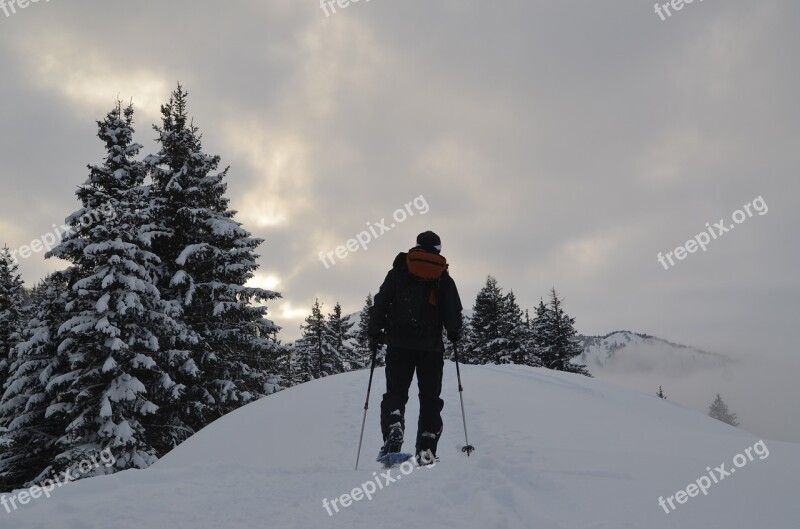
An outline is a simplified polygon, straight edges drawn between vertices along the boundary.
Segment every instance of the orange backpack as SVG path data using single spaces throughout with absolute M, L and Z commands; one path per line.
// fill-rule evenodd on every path
M 436 284 L 431 286 L 428 299 L 428 303 L 432 305 L 436 305 L 437 301 L 436 297 L 438 281 L 441 276 L 449 267 L 445 258 L 441 255 L 425 251 L 419 248 L 415 248 L 408 251 L 406 258 L 406 262 L 409 272 L 416 277 L 427 280 L 436 280 Z

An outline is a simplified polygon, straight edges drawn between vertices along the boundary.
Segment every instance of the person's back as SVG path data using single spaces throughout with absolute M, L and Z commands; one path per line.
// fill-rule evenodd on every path
M 455 283 L 449 274 L 446 260 L 441 254 L 441 241 L 434 232 L 424 232 L 417 237 L 417 246 L 406 253 L 399 254 L 374 300 L 368 328 L 371 348 L 376 348 L 384 339 L 387 346 L 386 366 L 387 388 L 381 406 L 381 425 L 384 442 L 381 455 L 401 451 L 405 425 L 404 417 L 409 388 L 416 370 L 419 387 L 420 413 L 416 442 L 416 454 L 427 452 L 435 455 L 442 428 L 441 411 L 444 403 L 440 398 L 444 359 L 443 328 L 447 331 L 449 340 L 456 342 L 460 337 L 462 321 L 462 307 Z

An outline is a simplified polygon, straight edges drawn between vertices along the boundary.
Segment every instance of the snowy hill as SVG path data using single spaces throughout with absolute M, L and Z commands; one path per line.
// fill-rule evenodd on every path
M 579 340 L 585 352 L 575 360 L 588 366 L 590 372 L 594 373 L 599 370 L 620 373 L 643 373 L 657 371 L 666 375 L 684 376 L 698 370 L 723 367 L 732 361 L 721 354 L 707 352 L 691 347 L 670 342 L 653 336 L 627 331 L 616 331 L 603 336 L 580 336 Z
M 767 451 L 752 452 L 758 438 L 667 401 L 584 377 L 519 366 L 466 366 L 462 369 L 470 440 L 478 449 L 471 459 L 459 454 L 457 447 L 464 439 L 453 364 L 445 366 L 445 430 L 440 447 L 441 462 L 431 468 L 395 469 L 388 484 L 373 459 L 380 443 L 377 414 L 384 376 L 377 372 L 360 471 L 353 470 L 367 376 L 365 370 L 326 378 L 270 396 L 223 418 L 203 430 L 151 468 L 71 483 L 8 514 L 0 511 L 0 528 L 41 529 L 57 524 L 75 529 L 251 529 L 275 528 L 486 529 L 657 529 L 662 528 L 795 529 L 800 519 L 800 503 L 796 502 L 797 478 L 800 473 L 800 445 L 765 441 Z M 668 498 L 722 464 L 733 473 L 707 488 L 708 496 L 687 497 L 668 515 L 658 503 L 659 495 Z M 339 497 L 363 486 L 377 491 L 343 508 Z M 415 433 L 417 406 L 413 397 L 409 404 L 409 438 Z M 733 459 L 747 450 L 756 457 L 735 469 Z M 339 499 L 340 512 L 328 514 L 322 499 Z

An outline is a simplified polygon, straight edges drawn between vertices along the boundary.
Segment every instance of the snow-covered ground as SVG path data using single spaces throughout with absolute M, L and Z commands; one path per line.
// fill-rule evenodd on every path
M 656 529 L 660 528 L 795 529 L 800 525 L 800 503 L 797 498 L 800 469 L 800 445 L 763 440 L 768 452 L 749 450 L 754 459 L 708 488 L 708 494 L 689 498 L 668 515 L 658 503 L 659 496 L 670 497 L 724 463 L 726 472 L 735 469 L 733 459 L 760 440 L 755 436 L 653 396 L 615 387 L 595 379 L 518 366 L 465 366 L 462 371 L 470 439 L 478 451 L 468 459 L 457 451 L 463 437 L 453 363 L 445 366 L 445 431 L 440 444 L 441 461 L 432 468 L 394 469 L 389 484 L 373 460 L 379 446 L 378 409 L 383 386 L 383 374 L 377 371 L 360 471 L 353 470 L 368 372 L 342 374 L 299 386 L 261 400 L 215 422 L 147 471 L 133 471 L 71 483 L 10 513 L 0 512 L 0 527 L 20 529 L 63 527 L 73 529 L 361 528 L 556 529 Z M 322 504 L 377 478 L 381 483 L 369 502 L 366 497 L 330 516 Z M 415 433 L 417 406 L 412 396 L 408 410 L 409 440 Z

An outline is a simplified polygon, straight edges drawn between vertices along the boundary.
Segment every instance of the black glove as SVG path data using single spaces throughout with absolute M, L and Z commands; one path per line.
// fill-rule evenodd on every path
M 447 335 L 448 336 L 448 340 L 455 345 L 456 345 L 460 342 L 461 338 L 461 329 L 451 333 L 449 331 Z
M 382 343 L 384 338 L 383 332 L 379 332 L 378 334 L 374 335 L 370 335 L 368 338 L 368 345 L 371 352 L 375 353 Z

